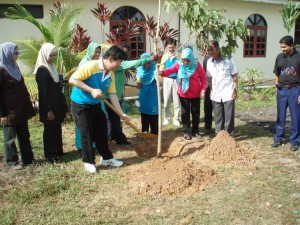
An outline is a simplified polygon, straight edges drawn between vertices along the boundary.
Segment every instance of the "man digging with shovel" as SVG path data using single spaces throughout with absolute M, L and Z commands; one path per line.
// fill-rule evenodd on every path
M 127 59 L 126 53 L 120 48 L 116 46 L 112 46 L 99 60 L 94 60 L 87 62 L 72 75 L 69 81 L 70 84 L 74 85 L 70 98 L 71 98 L 71 113 L 81 134 L 81 140 L 83 160 L 85 169 L 90 173 L 96 173 L 95 158 L 95 153 L 93 149 L 93 142 L 95 142 L 99 153 L 102 157 L 100 161 L 100 165 L 105 166 L 111 166 L 118 167 L 123 165 L 123 162 L 115 159 L 108 146 L 107 127 L 106 118 L 104 113 L 101 108 L 100 100 L 99 99 L 104 97 L 104 93 L 108 92 L 112 105 L 121 115 L 126 124 L 129 120 L 126 114 L 124 114 L 117 98 L 113 71 L 114 71 L 121 65 L 122 61 Z

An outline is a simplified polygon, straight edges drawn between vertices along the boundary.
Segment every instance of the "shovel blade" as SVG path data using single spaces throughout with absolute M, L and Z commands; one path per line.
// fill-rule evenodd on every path
M 146 132 L 138 132 L 140 133 L 136 133 L 136 136 L 143 138 L 150 139 L 158 139 L 158 135 L 152 133 Z

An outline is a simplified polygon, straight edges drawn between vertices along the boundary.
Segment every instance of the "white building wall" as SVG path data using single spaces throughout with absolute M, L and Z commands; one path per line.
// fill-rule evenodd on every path
M 239 48 L 233 56 L 239 70 L 240 75 L 247 68 L 258 68 L 266 78 L 274 77 L 272 72 L 275 59 L 280 50 L 278 40 L 288 32 L 283 27 L 279 11 L 282 9 L 283 5 L 279 1 L 275 1 L 276 4 L 265 3 L 252 1 L 226 0 L 208 0 L 209 8 L 219 9 L 224 7 L 228 12 L 224 15 L 231 19 L 239 18 L 245 21 L 250 14 L 259 14 L 263 16 L 268 24 L 267 37 L 267 46 L 266 57 L 262 58 L 243 58 L 243 43 L 240 39 L 238 42 Z M 40 40 L 41 35 L 38 29 L 33 25 L 26 21 L 5 19 L 0 19 L 0 27 L 1 33 L 0 38 L 0 42 L 11 41 L 15 39 L 22 39 L 28 37 L 33 37 Z M 95 42 L 101 42 L 101 22 L 93 16 L 90 10 L 97 7 L 97 3 L 102 1 L 91 0 L 87 1 L 77 0 L 73 0 L 73 4 L 78 4 L 84 8 L 83 12 L 79 19 L 78 23 L 83 27 Z M 145 17 L 148 15 L 157 17 L 157 10 L 158 0 L 145 1 L 141 0 L 132 0 L 128 1 L 118 0 L 112 0 L 107 3 L 108 8 L 113 11 L 115 9 L 122 6 L 130 6 L 135 7 L 141 11 Z M 18 4 L 43 4 L 45 18 L 49 15 L 49 11 L 57 0 L 45 0 L 41 1 L 35 0 L 18 0 Z M 173 29 L 179 29 L 179 22 L 178 13 L 170 14 L 162 11 L 162 15 L 161 22 L 167 21 Z M 180 26 L 181 30 L 180 42 L 182 43 L 188 39 L 189 32 L 181 20 Z M 150 45 L 148 37 L 146 40 L 147 51 L 150 51 Z M 195 50 L 195 54 L 201 62 L 202 58 L 199 52 Z M 5 3 L 10 4 L 13 2 L 6 0 L 0 0 L 0 3 Z M 108 22 L 105 27 L 105 32 L 108 33 L 109 25 Z M 194 45 L 195 40 L 191 40 L 188 44 Z M 290 32 L 293 34 L 294 30 Z
M 232 19 L 240 18 L 245 21 L 250 15 L 255 14 L 259 14 L 264 17 L 266 21 L 268 26 L 267 33 L 267 44 L 266 57 L 254 58 L 243 58 L 243 41 L 239 39 L 238 43 L 239 47 L 233 55 L 234 61 L 235 61 L 239 71 L 239 74 L 241 74 L 248 68 L 258 68 L 263 74 L 264 78 L 273 78 L 273 68 L 276 56 L 280 52 L 279 43 L 278 43 L 280 38 L 288 34 L 283 25 L 280 15 L 280 11 L 284 5 L 280 4 L 268 4 L 259 2 L 246 2 L 235 0 L 236 1 L 213 0 L 209 0 L 208 3 L 210 9 L 220 9 L 225 8 L 227 12 L 224 14 L 227 18 Z M 187 32 L 181 32 L 181 41 L 186 40 L 187 38 Z M 227 44 L 221 41 L 220 46 Z M 291 30 L 291 34 L 293 34 L 295 30 Z M 181 26 L 183 30 L 185 26 Z M 200 57 L 200 61 L 203 59 Z

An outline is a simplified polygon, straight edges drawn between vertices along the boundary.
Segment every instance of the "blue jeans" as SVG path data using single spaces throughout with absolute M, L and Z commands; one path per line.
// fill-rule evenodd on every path
M 22 161 L 24 165 L 31 164 L 33 160 L 34 157 L 30 141 L 30 135 L 28 127 L 28 122 L 26 121 L 21 124 L 16 125 L 12 126 L 4 126 L 3 130 L 4 134 L 4 142 L 6 158 L 6 163 L 11 166 L 18 164 L 19 160 L 18 154 L 17 153 L 17 149 L 15 141 L 16 139 L 17 138 L 21 155 Z
M 285 135 L 285 131 L 286 113 L 288 106 L 290 114 L 291 118 L 290 137 L 290 142 L 293 146 L 294 145 L 298 144 L 300 140 L 300 104 L 298 104 L 298 98 L 300 94 L 300 88 L 299 86 L 297 87 L 287 88 L 279 87 L 277 93 L 277 111 L 276 130 L 276 134 L 274 138 L 274 142 L 281 142 L 283 139 Z

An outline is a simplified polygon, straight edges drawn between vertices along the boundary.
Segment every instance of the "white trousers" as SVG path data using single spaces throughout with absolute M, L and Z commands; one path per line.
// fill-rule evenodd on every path
M 167 78 L 163 78 L 163 88 L 164 108 L 164 119 L 166 120 L 170 120 L 171 118 L 171 103 L 173 99 L 174 114 L 173 121 L 175 120 L 179 120 L 180 108 L 180 100 L 178 94 L 177 95 L 178 90 L 178 86 L 176 80 L 176 79 Z

